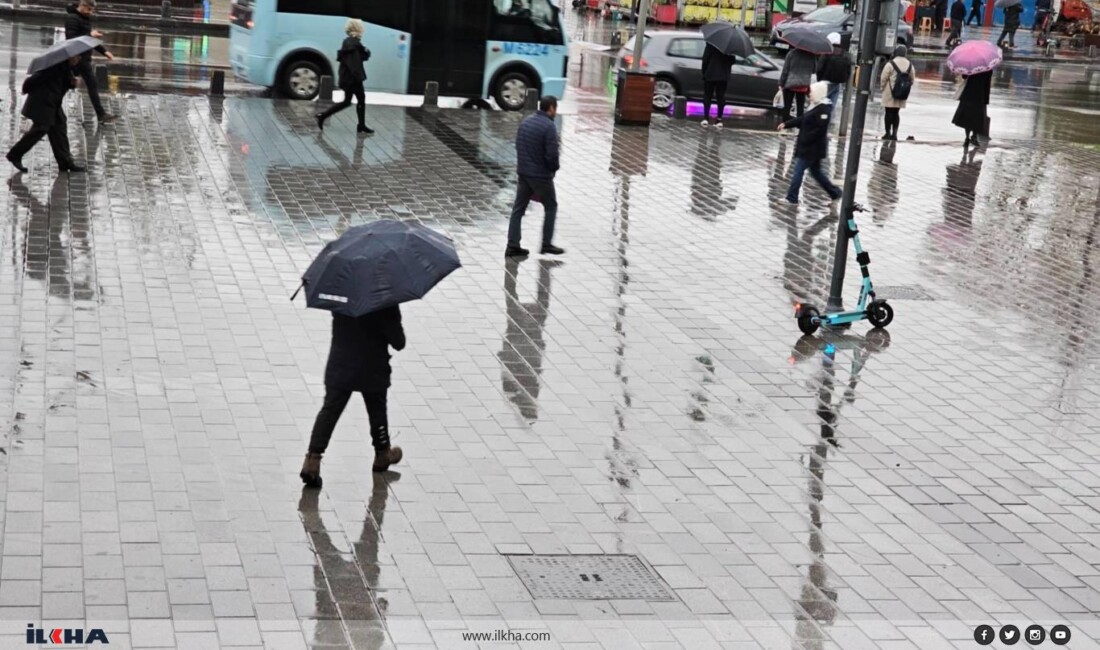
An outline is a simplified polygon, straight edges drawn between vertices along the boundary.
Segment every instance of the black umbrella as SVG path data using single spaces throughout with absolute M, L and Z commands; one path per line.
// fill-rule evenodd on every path
M 785 30 L 780 39 L 795 48 L 816 55 L 831 54 L 833 50 L 832 45 L 825 36 L 805 28 L 789 28 Z
M 349 229 L 340 237 L 326 246 L 303 275 L 302 284 L 306 290 L 307 306 L 356 317 L 390 306 L 422 298 L 441 280 L 461 265 L 451 239 L 417 223 L 382 220 Z
M 1007 8 L 1018 5 L 1022 4 L 1022 0 L 996 0 L 995 5 L 996 8 Z
M 725 54 L 741 57 L 749 57 L 755 50 L 752 40 L 741 27 L 728 22 L 719 21 L 706 24 L 700 30 L 708 44 L 713 46 Z
M 88 36 L 82 36 L 56 43 L 40 55 L 32 59 L 27 71 L 28 74 L 33 74 L 58 64 L 74 56 L 78 56 L 90 51 L 101 45 L 101 40 Z

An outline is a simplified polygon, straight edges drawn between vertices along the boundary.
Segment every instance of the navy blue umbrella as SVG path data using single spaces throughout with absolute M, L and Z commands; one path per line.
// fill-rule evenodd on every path
M 456 250 L 451 239 L 417 223 L 382 220 L 348 229 L 342 236 L 326 245 L 304 274 L 301 282 L 306 291 L 307 306 L 356 317 L 387 307 L 422 298 L 442 279 L 461 266 Z

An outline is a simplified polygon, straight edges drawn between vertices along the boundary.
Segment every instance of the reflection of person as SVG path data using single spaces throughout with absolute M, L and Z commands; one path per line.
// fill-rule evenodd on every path
M 540 389 L 540 378 L 543 356 L 546 346 L 543 334 L 549 311 L 551 292 L 551 270 L 559 263 L 552 260 L 540 259 L 537 295 L 534 303 L 521 303 L 518 294 L 517 284 L 520 259 L 511 258 L 506 261 L 505 282 L 507 324 L 501 350 L 498 356 L 502 364 L 502 389 L 519 409 L 523 417 L 535 421 L 538 417 L 537 401 Z
M 892 59 L 883 68 L 880 78 L 881 101 L 884 108 L 884 119 L 886 132 L 881 139 L 888 140 L 897 140 L 900 123 L 900 110 L 906 107 L 907 98 L 894 98 L 893 89 L 899 76 L 906 74 L 912 79 L 913 66 L 907 58 L 907 48 L 903 45 L 896 45 Z
M 315 115 L 319 129 L 323 130 L 325 120 L 350 106 L 353 98 L 356 100 L 357 123 L 357 133 L 372 134 L 374 131 L 365 125 L 365 97 L 364 84 L 367 77 L 363 66 L 370 57 L 370 51 L 364 47 L 361 41 L 364 31 L 363 23 L 356 19 L 349 19 L 345 26 L 346 37 L 337 55 L 339 63 L 339 86 L 344 92 L 343 102 L 334 104 L 325 111 Z
M 998 47 L 1005 47 L 1006 38 L 1008 43 L 1007 48 L 1011 50 L 1015 48 L 1014 38 L 1021 21 L 1020 17 L 1024 8 L 1020 3 L 1004 8 L 1004 23 L 1002 31 L 997 40 Z
M 735 62 L 735 57 L 724 53 L 707 42 L 702 59 L 702 71 L 704 86 L 704 115 L 701 123 L 704 128 L 710 125 L 710 109 L 713 99 L 717 104 L 717 113 L 714 124 L 717 128 L 721 128 L 726 102 L 726 95 L 731 69 Z
M 65 23 L 65 38 L 69 39 L 85 36 L 98 38 L 103 35 L 97 30 L 92 29 L 91 18 L 96 9 L 96 0 L 79 0 L 79 2 L 68 7 Z M 99 122 L 106 123 L 114 120 L 115 116 L 107 113 L 104 108 L 99 95 L 97 82 L 92 64 L 92 54 L 90 50 L 82 55 L 75 71 L 83 81 Z M 94 49 L 109 60 L 113 60 L 114 56 L 102 44 Z
M 815 74 L 817 66 L 816 59 L 814 55 L 799 49 L 792 49 L 785 59 L 780 78 L 780 87 L 783 92 L 784 104 L 783 115 L 786 119 L 792 117 L 792 104 L 794 105 L 797 116 L 801 117 L 804 113 L 812 76 Z
M 826 193 L 835 201 L 842 197 L 842 191 L 834 185 L 821 168 L 821 161 L 828 156 L 828 130 L 830 122 L 830 107 L 827 95 L 828 85 L 824 82 L 817 82 L 811 85 L 810 94 L 811 109 L 800 117 L 793 118 L 779 125 L 779 130 L 795 127 L 799 127 L 795 150 L 795 167 L 787 193 L 786 200 L 793 205 L 799 203 L 799 195 L 805 172 L 808 171 Z
M 334 313 L 331 346 L 325 374 L 326 393 L 323 405 L 315 420 L 308 451 L 300 475 L 306 486 L 321 487 L 320 464 L 339 419 L 354 391 L 362 393 L 370 421 L 370 433 L 375 451 L 373 471 L 382 472 L 402 459 L 402 448 L 390 444 L 386 403 L 391 373 L 389 347 L 402 351 L 406 343 L 399 307 L 395 305 L 357 318 Z
M 976 189 L 982 166 L 982 160 L 975 161 L 976 149 L 964 154 L 960 163 L 948 166 L 946 170 L 946 185 L 943 191 L 943 212 L 946 221 L 959 226 L 968 227 L 972 224 L 973 215 L 976 199 Z
M 873 221 L 877 224 L 883 223 L 891 217 L 899 199 L 899 193 L 897 185 L 898 169 L 894 161 L 897 144 L 892 141 L 882 142 L 879 159 L 872 167 L 871 177 L 867 190 L 870 204 L 873 208 Z
M 557 211 L 554 177 L 560 166 L 558 136 L 554 120 L 557 110 L 557 98 L 549 95 L 540 98 L 538 111 L 521 122 L 516 134 L 517 171 L 518 177 L 516 194 L 509 223 L 506 257 L 520 257 L 528 255 L 529 251 L 521 247 L 521 222 L 532 199 L 537 196 L 545 209 L 541 253 L 555 255 L 564 254 L 564 250 L 552 244 Z
M 29 171 L 22 163 L 22 159 L 43 137 L 47 137 L 60 171 L 65 172 L 84 172 L 85 168 L 77 165 L 72 157 L 67 131 L 67 121 L 63 108 L 63 101 L 66 94 L 75 84 L 73 69 L 79 62 L 79 57 L 74 57 L 31 75 L 23 82 L 22 93 L 28 95 L 21 114 L 32 121 L 32 126 L 7 154 L 7 159 L 21 172 Z
M 721 177 L 721 162 L 718 142 L 704 136 L 700 141 L 697 153 L 693 163 L 691 177 L 691 212 L 699 215 L 710 221 L 714 221 L 717 216 L 736 206 L 737 198 L 733 197 L 726 199 L 722 197 L 723 189 Z
M 963 87 L 959 96 L 959 105 L 951 122 L 965 131 L 964 147 L 979 144 L 979 133 L 988 136 L 986 125 L 987 106 L 989 102 L 992 78 L 992 71 L 964 77 Z
M 969 26 L 973 20 L 980 27 L 984 19 L 982 14 L 983 4 L 982 0 L 971 0 L 971 8 L 966 20 L 966 25 Z
M 821 56 L 818 61 L 817 76 L 818 80 L 828 82 L 829 86 L 828 96 L 831 105 L 830 109 L 835 108 L 841 87 L 848 82 L 851 76 L 851 61 L 849 55 L 841 46 L 841 38 L 839 33 L 831 32 L 827 37 L 833 48 L 832 54 Z

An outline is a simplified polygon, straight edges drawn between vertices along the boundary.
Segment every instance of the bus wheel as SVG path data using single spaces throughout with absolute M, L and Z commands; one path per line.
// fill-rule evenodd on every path
M 480 98 L 472 98 L 465 101 L 462 105 L 462 109 L 479 110 L 491 110 L 492 106 L 485 100 Z
M 321 68 L 315 63 L 308 60 L 298 60 L 289 64 L 285 69 L 282 80 L 282 89 L 285 95 L 293 99 L 304 100 L 310 100 L 317 96 L 320 88 Z
M 511 71 L 503 74 L 498 78 L 493 93 L 496 102 L 501 109 L 507 111 L 520 111 L 524 106 L 528 89 L 534 87 L 527 74 L 517 71 Z

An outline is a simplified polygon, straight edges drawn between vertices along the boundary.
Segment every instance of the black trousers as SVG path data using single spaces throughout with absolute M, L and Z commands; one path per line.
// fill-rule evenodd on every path
M 76 73 L 81 77 L 83 81 L 93 107 L 98 118 L 103 118 L 106 113 L 101 101 L 98 91 L 97 81 L 95 77 L 94 69 L 90 59 L 82 57 L 75 69 Z
M 716 117 L 717 121 L 721 121 L 724 116 L 724 112 L 728 82 L 724 81 L 710 82 L 712 81 L 704 81 L 704 118 L 709 120 L 712 101 L 717 103 L 718 112 Z
M 323 454 L 327 448 L 337 423 L 352 395 L 353 391 L 326 385 L 326 393 L 323 405 L 316 418 L 309 445 L 309 453 Z M 375 449 L 387 449 L 391 446 L 388 431 L 387 400 L 387 391 L 362 392 L 369 418 L 372 443 Z
M 983 18 L 980 13 L 981 5 L 972 5 L 971 10 L 966 20 L 965 24 L 968 26 L 970 25 L 972 20 L 976 22 L 980 26 L 982 23 Z
M 56 161 L 61 168 L 67 168 L 73 164 L 69 140 L 67 136 L 67 122 L 63 110 L 59 109 L 52 126 L 45 128 L 34 125 L 20 140 L 15 143 L 9 152 L 9 156 L 18 160 L 27 154 L 43 137 L 47 136 Z
M 1019 25 L 1010 27 L 1008 26 L 1003 26 L 1002 32 L 997 40 L 997 44 L 1000 45 L 1005 42 L 1006 38 L 1010 46 L 1015 47 L 1014 38 Z
M 900 125 L 900 108 L 884 108 L 884 118 L 886 130 L 886 134 L 896 137 L 899 125 Z
M 365 92 L 362 84 L 358 86 L 350 90 L 345 89 L 345 93 L 343 101 L 332 106 L 322 113 L 323 119 L 326 119 L 346 108 L 350 106 L 354 97 L 357 101 L 356 108 L 359 127 L 365 126 Z
M 784 105 L 784 119 L 804 115 L 805 104 L 808 93 L 801 92 L 797 92 L 787 89 L 783 89 Z M 792 115 L 792 103 L 793 103 L 797 113 Z

